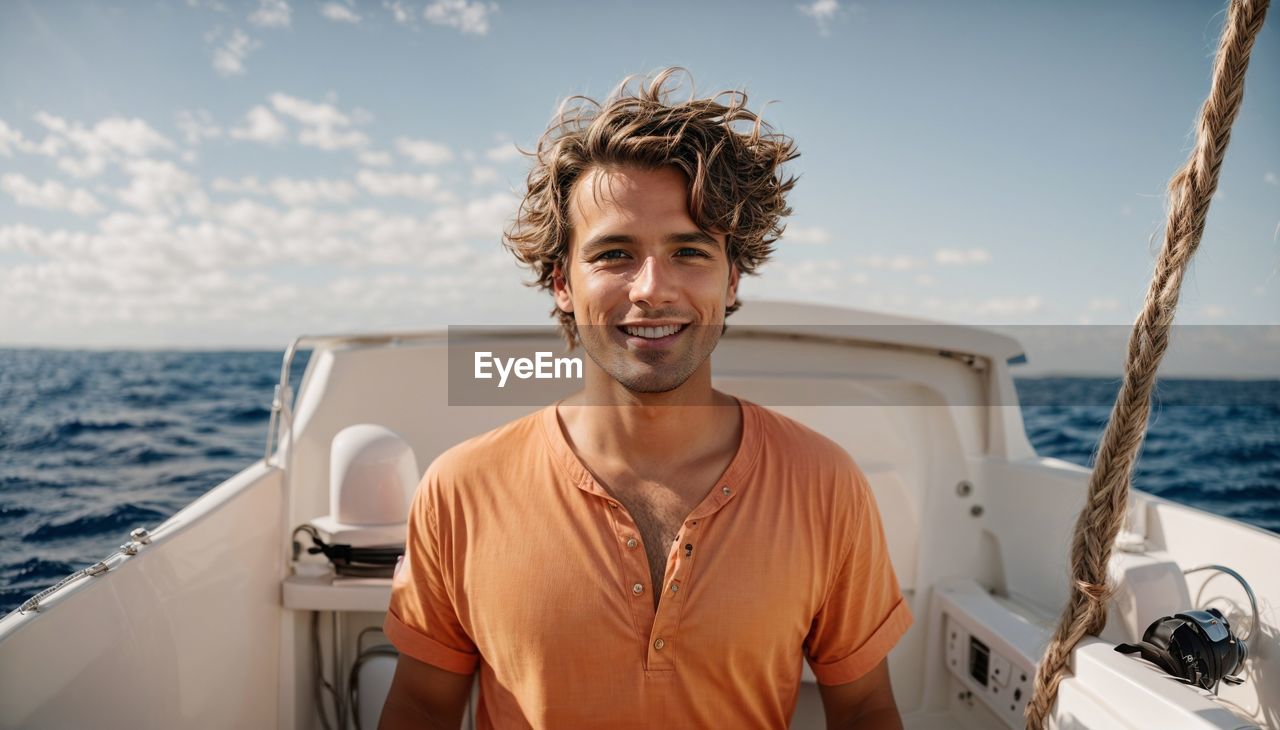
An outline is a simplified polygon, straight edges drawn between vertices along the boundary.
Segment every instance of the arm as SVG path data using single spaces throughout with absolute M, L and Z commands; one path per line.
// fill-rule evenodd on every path
M 402 730 L 406 728 L 425 728 L 429 730 L 458 730 L 470 694 L 480 653 L 462 623 L 453 600 L 452 562 L 442 557 L 441 545 L 448 545 L 450 557 L 457 546 L 447 531 L 442 535 L 437 515 L 440 487 L 436 461 L 427 471 L 412 501 L 408 522 L 404 557 L 394 572 L 390 600 L 383 627 L 386 637 L 401 652 L 379 723 L 381 730 Z
M 819 690 L 824 706 L 828 730 L 843 730 L 851 728 L 870 730 L 901 730 L 903 726 L 893 695 L 886 658 L 865 675 L 849 683 L 831 686 L 819 684 Z
M 379 730 L 396 730 L 412 728 L 429 728 L 433 730 L 457 730 L 460 726 L 466 705 L 470 697 L 474 674 L 460 674 L 444 670 L 412 658 L 402 653 L 399 658 L 391 686 L 380 717 Z

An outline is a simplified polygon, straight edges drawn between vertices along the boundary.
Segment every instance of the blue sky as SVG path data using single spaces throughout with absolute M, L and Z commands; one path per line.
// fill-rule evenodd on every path
M 1143 300 L 1163 221 L 1164 185 L 1189 152 L 1224 13 L 1221 3 L 675 2 L 516 3 L 437 0 L 356 3 L 156 0 L 152 2 L 7 2 L 0 6 L 0 345 L 278 348 L 300 333 L 417 328 L 451 323 L 544 321 L 550 298 L 519 285 L 526 278 L 499 246 L 501 229 L 514 212 L 526 169 L 513 144 L 531 147 L 566 94 L 604 95 L 625 75 L 678 64 L 690 68 L 699 93 L 740 88 L 800 150 L 790 229 L 775 260 L 743 284 L 742 296 L 830 303 L 975 324 L 1128 324 Z M 1178 322 L 1197 324 L 1276 324 L 1280 308 L 1280 54 L 1274 16 L 1257 41 L 1246 92 L 1201 250 L 1185 283 Z

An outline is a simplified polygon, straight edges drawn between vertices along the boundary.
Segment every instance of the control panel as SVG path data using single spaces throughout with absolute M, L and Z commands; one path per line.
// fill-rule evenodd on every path
M 1023 715 L 1034 677 L 1034 668 L 1020 666 L 967 628 L 963 622 L 947 615 L 946 623 L 947 659 L 948 669 L 966 684 L 975 697 L 979 698 L 1011 727 L 1018 728 L 1026 727 Z
M 1030 657 L 1042 639 L 1042 629 L 1028 622 L 1013 620 L 1008 608 L 975 585 L 941 589 L 946 666 L 949 672 L 977 699 L 982 702 L 1009 727 L 1021 729 L 1025 727 L 1024 711 L 1034 685 L 1035 663 Z

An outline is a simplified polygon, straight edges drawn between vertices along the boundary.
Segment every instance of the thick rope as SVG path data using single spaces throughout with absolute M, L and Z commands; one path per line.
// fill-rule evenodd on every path
M 1199 245 L 1235 119 L 1241 105 L 1250 52 L 1265 17 L 1269 0 L 1231 0 L 1213 71 L 1211 90 L 1198 121 L 1196 146 L 1188 161 L 1169 182 L 1169 210 L 1164 241 L 1144 305 L 1131 331 L 1122 386 L 1098 448 L 1085 506 L 1077 521 L 1072 546 L 1070 599 L 1037 670 L 1033 693 L 1026 709 L 1027 730 L 1042 730 L 1055 701 L 1060 682 L 1070 674 L 1069 663 L 1073 649 L 1086 636 L 1097 636 L 1105 626 L 1109 596 L 1108 569 L 1113 545 L 1125 519 L 1132 468 L 1146 431 L 1157 368 L 1167 347 L 1184 273 Z

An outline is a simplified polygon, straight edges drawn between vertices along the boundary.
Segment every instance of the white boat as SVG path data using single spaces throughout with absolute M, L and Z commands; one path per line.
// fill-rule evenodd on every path
M 292 529 L 329 513 L 330 447 L 336 434 L 354 424 L 379 424 L 404 437 L 422 470 L 443 449 L 539 407 L 450 405 L 447 332 L 300 338 L 287 350 L 266 455 L 145 534 L 137 531 L 121 552 L 0 620 L 0 728 L 317 728 L 333 722 L 335 704 L 343 705 L 344 727 L 373 727 L 395 662 L 380 633 L 391 583 L 384 578 L 338 578 L 293 570 Z M 1087 469 L 1036 454 L 1026 438 L 1008 363 L 1022 355 L 1018 342 L 993 332 L 836 308 L 751 302 L 735 315 L 713 358 L 716 387 L 797 419 L 840 443 L 866 472 L 879 504 L 894 567 L 916 622 L 889 656 L 893 688 L 907 729 L 1020 727 L 1037 662 L 1067 598 L 1069 539 L 1086 493 Z M 1280 535 L 1136 491 L 1111 567 L 1117 589 L 1103 636 L 1084 640 L 1074 651 L 1074 675 L 1062 684 L 1049 725 L 1058 728 L 1280 728 Z M 1213 692 L 1178 681 L 1146 661 L 1114 651 L 1116 643 L 1139 641 L 1147 625 L 1165 615 L 1217 607 L 1237 633 L 1250 635 L 1241 684 L 1222 684 Z M 511 327 L 487 333 L 490 351 L 519 353 L 560 348 L 551 333 Z M 824 728 L 821 700 L 806 665 L 792 728 Z M 287 374 L 297 348 L 314 348 L 294 402 Z M 1225 566 L 1248 580 L 1253 595 L 1228 573 L 1202 566 Z M 546 388 L 547 404 L 573 388 Z

